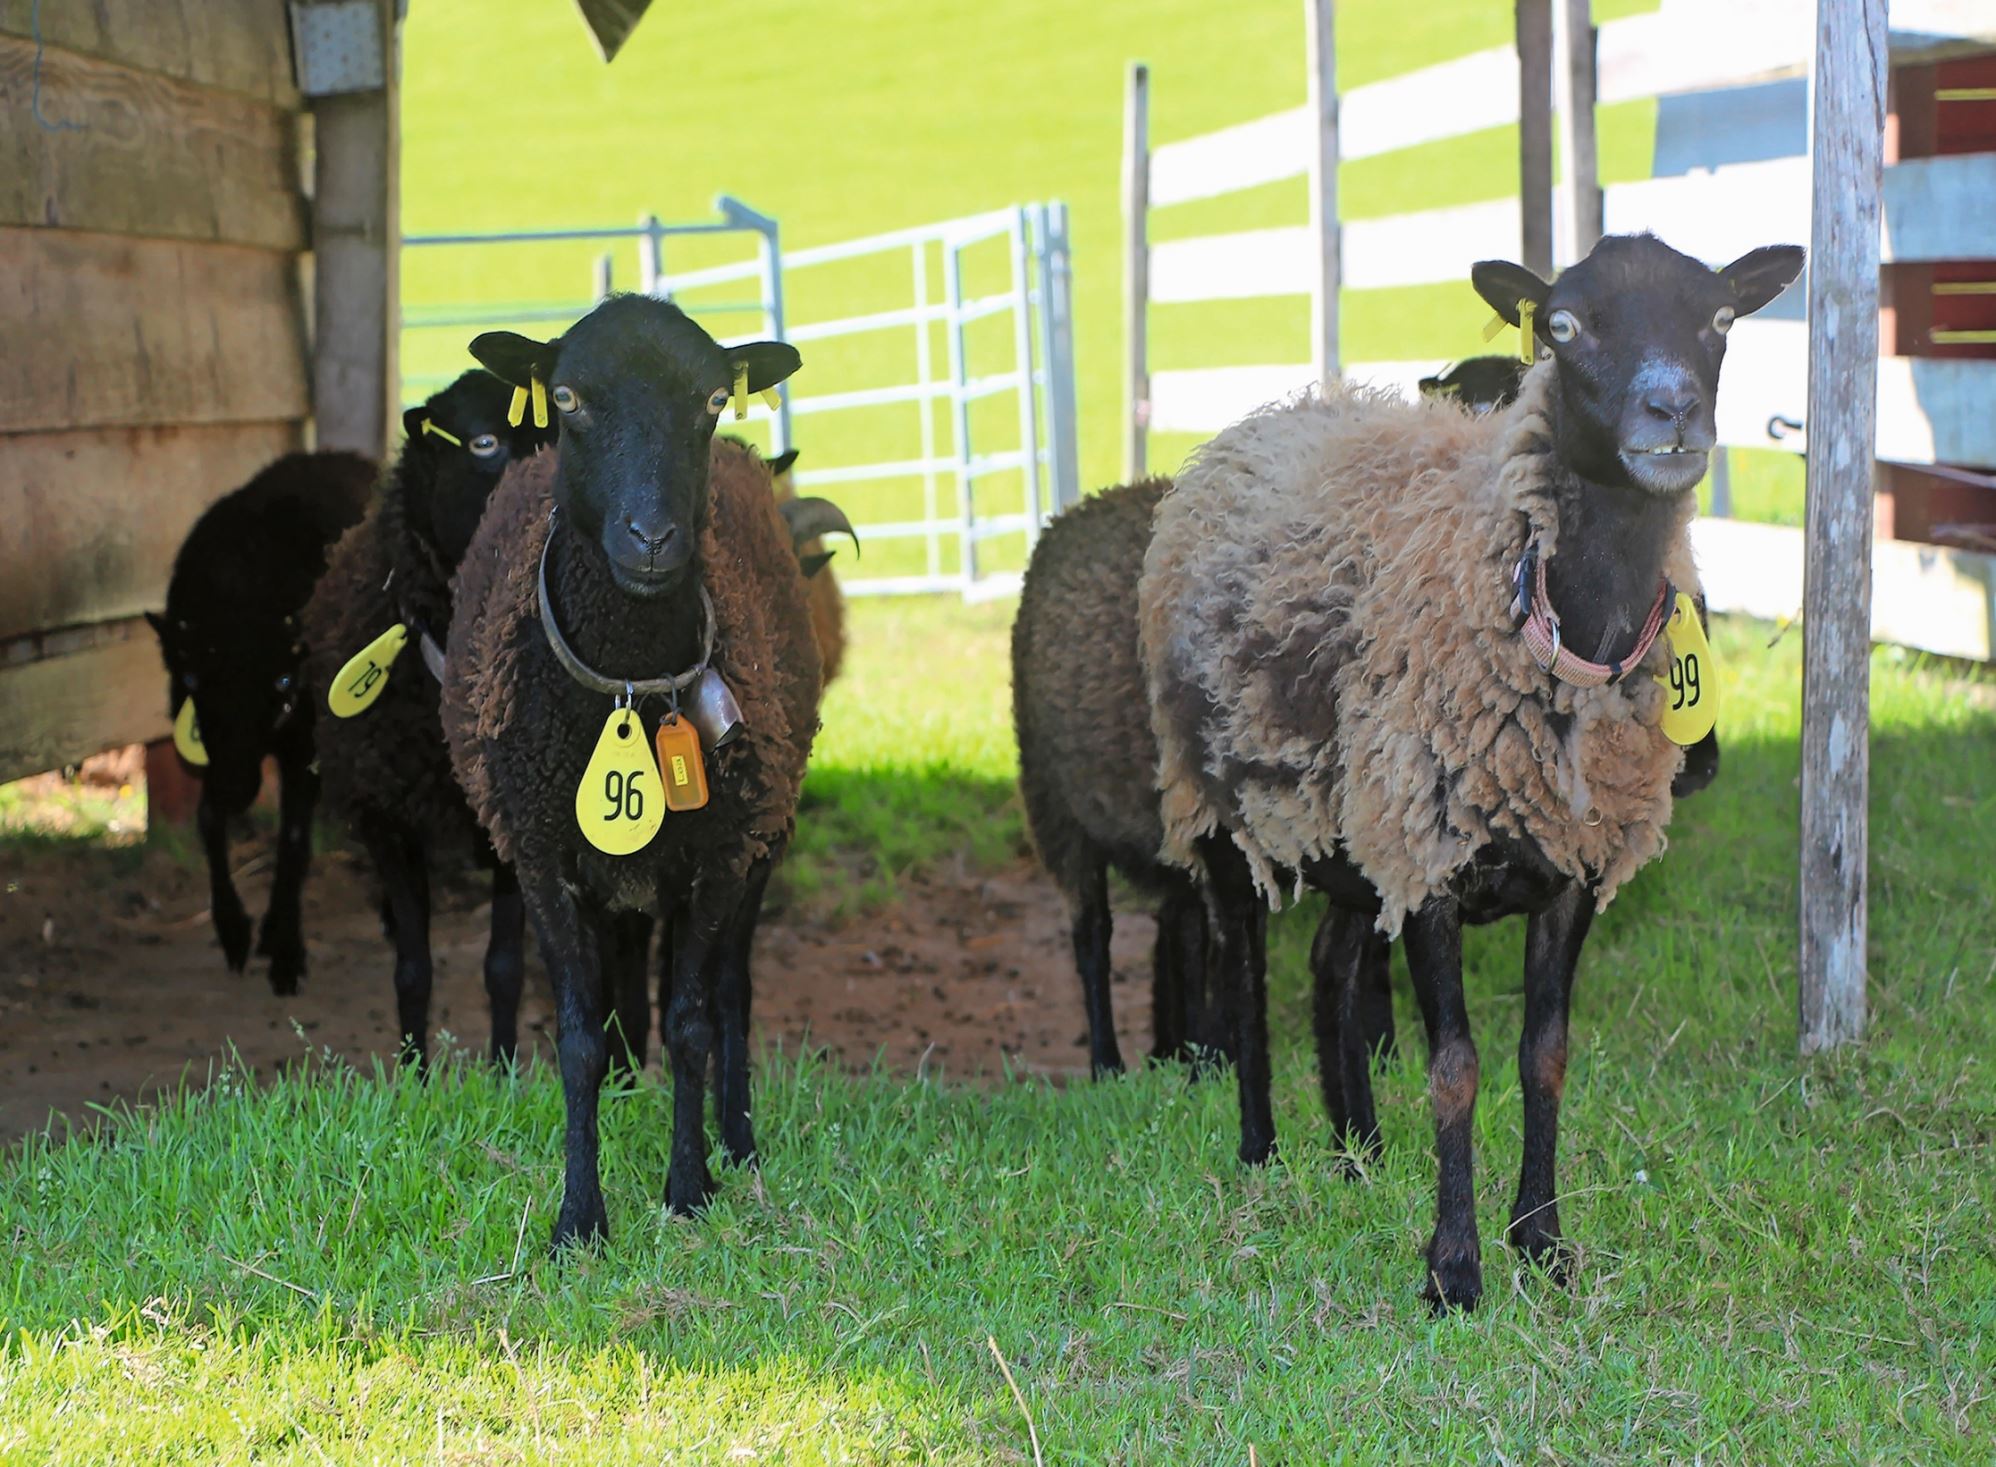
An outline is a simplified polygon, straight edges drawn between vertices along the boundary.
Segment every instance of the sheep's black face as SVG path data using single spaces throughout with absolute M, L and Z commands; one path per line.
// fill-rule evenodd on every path
M 556 427 L 536 428 L 529 414 L 518 427 L 508 424 L 508 409 L 515 389 L 489 372 L 475 369 L 403 416 L 407 438 L 404 453 L 413 471 L 404 475 L 410 526 L 430 543 L 446 570 L 459 564 L 491 495 L 509 463 L 529 456 L 556 439 Z
M 1436 376 L 1421 379 L 1418 385 L 1421 395 L 1452 401 L 1479 416 L 1509 405 L 1517 397 L 1527 365 L 1515 355 L 1484 355 L 1465 359 Z
M 1515 325 L 1523 301 L 1533 305 L 1535 339 L 1552 352 L 1558 367 L 1555 432 L 1560 455 L 1570 468 L 1589 482 L 1670 497 L 1690 492 L 1702 478 L 1716 438 L 1713 412 L 1728 332 L 1734 320 L 1766 305 L 1799 274 L 1804 258 L 1799 246 L 1758 248 L 1716 273 L 1647 234 L 1604 237 L 1587 257 L 1548 286 L 1530 271 L 1509 262 L 1479 262 L 1472 275 L 1480 295 Z
M 761 391 L 784 379 L 800 364 L 794 348 L 766 341 L 724 348 L 675 306 L 650 296 L 611 296 L 555 343 L 535 343 L 508 333 L 490 333 L 472 342 L 472 354 L 501 377 L 524 386 L 535 376 L 544 382 L 560 426 L 556 496 L 565 525 L 599 544 L 613 581 L 626 593 L 646 599 L 667 594 L 682 584 L 709 509 L 709 447 L 720 416 L 727 410 L 738 369 L 746 371 L 749 391 Z
M 301 697 L 298 669 L 303 653 L 292 618 L 268 627 L 237 625 L 220 632 L 172 615 L 171 608 L 166 616 L 145 613 L 157 636 L 169 681 L 168 712 L 175 719 L 188 699 L 194 699 L 208 761 L 202 778 L 217 801 L 226 808 L 245 808 L 256 794 L 271 733 L 296 715 Z

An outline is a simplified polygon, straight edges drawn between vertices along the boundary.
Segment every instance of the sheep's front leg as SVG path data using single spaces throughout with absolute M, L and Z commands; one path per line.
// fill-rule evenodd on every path
M 600 1004 L 601 956 L 597 926 L 552 871 L 532 870 L 523 863 L 518 873 L 524 905 L 534 926 L 555 994 L 558 1034 L 557 1046 L 566 1111 L 564 1192 L 552 1239 L 555 1251 L 571 1243 L 589 1244 L 608 1238 L 607 1216 L 601 1190 L 598 1154 L 598 1106 L 600 1089 L 607 1067 L 607 1043 Z
M 1218 927 L 1221 974 L 1233 1028 L 1241 1123 L 1240 1160 L 1251 1165 L 1265 1164 L 1275 1154 L 1276 1138 L 1272 1115 L 1271 1080 L 1266 1009 L 1266 907 L 1255 889 L 1245 858 L 1229 837 L 1219 835 L 1202 838 L 1198 848 Z
M 1386 944 L 1369 915 L 1332 907 L 1321 921 L 1312 948 L 1315 1020 L 1321 1088 L 1337 1140 L 1366 1156 L 1376 1156 L 1382 1146 L 1372 1090 L 1370 1064 L 1379 1035 L 1374 991 L 1385 965 Z M 1390 989 L 1387 995 L 1387 1040 L 1391 1038 Z
M 492 1059 L 499 1064 L 509 1063 L 516 1057 L 518 1014 L 524 983 L 524 908 L 517 876 L 511 864 L 497 859 L 495 854 L 492 875 L 492 903 L 488 944 L 484 964 L 484 978 L 490 1014 Z
M 295 994 L 306 971 L 306 953 L 302 930 L 302 890 L 311 860 L 313 819 L 321 778 L 313 768 L 310 742 L 294 738 L 283 744 L 278 751 L 280 779 L 280 807 L 278 848 L 268 907 L 260 933 L 258 952 L 270 958 L 269 981 L 274 994 Z
M 427 1022 L 434 976 L 430 940 L 430 906 L 426 859 L 420 843 L 397 831 L 374 827 L 364 833 L 364 840 L 383 886 L 384 899 L 392 913 L 395 960 L 393 978 L 400 1035 L 399 1055 L 402 1061 L 420 1069 L 427 1059 Z
M 1189 916 L 1201 910 L 1195 889 L 1170 889 L 1157 908 L 1153 962 L 1151 1058 L 1155 1061 L 1190 1061 L 1196 1059 L 1191 1042 L 1194 994 L 1189 984 L 1205 979 L 1201 966 L 1189 958 L 1185 943 Z
M 1430 1039 L 1429 1080 L 1435 1118 L 1438 1165 L 1437 1220 L 1427 1252 L 1428 1274 L 1426 1297 L 1437 1308 L 1473 1308 L 1481 1296 L 1480 1244 L 1475 1216 L 1472 1133 L 1479 1064 L 1466 1013 L 1461 978 L 1461 913 L 1452 898 L 1435 898 L 1407 920 L 1404 931 L 1409 966 Z
M 232 881 L 229 866 L 228 816 L 205 785 L 197 809 L 197 824 L 202 840 L 210 881 L 210 902 L 211 918 L 229 970 L 241 973 L 248 960 L 252 935 L 252 925 Z
M 720 1118 L 723 1144 L 731 1162 L 751 1165 L 757 1160 L 752 1126 L 749 1075 L 749 1044 L 752 1004 L 751 958 L 753 942 L 773 862 L 769 857 L 752 866 L 740 903 L 714 958 L 714 997 L 719 1033 L 718 1077 L 716 1103 Z
M 675 1213 L 692 1214 L 702 1209 L 715 1190 L 706 1160 L 705 1101 L 708 1068 L 714 1035 L 711 960 L 745 888 L 738 877 L 714 876 L 697 879 L 682 915 L 675 914 L 670 952 L 670 997 L 664 1017 L 665 1036 L 673 1074 L 673 1138 L 667 1188 L 667 1207 Z M 667 895 L 661 893 L 660 910 L 673 910 Z
M 1524 1105 L 1523 1157 L 1519 1186 L 1507 1234 L 1509 1242 L 1563 1283 L 1570 1263 L 1561 1239 L 1556 1200 L 1556 1157 L 1558 1122 L 1567 1062 L 1569 1000 L 1579 957 L 1594 914 L 1594 894 L 1590 888 L 1574 882 L 1544 910 L 1529 917 L 1526 946 L 1524 1021 L 1519 1050 L 1519 1066 Z
M 1089 1030 L 1091 1074 L 1097 1079 L 1124 1071 L 1110 995 L 1112 917 L 1108 900 L 1106 866 L 1098 860 L 1082 876 L 1072 906 L 1072 945 L 1082 989 Z
M 605 933 L 603 950 L 604 996 L 609 1068 L 621 1076 L 634 1076 L 645 1068 L 652 1019 L 647 977 L 648 958 L 653 928 L 652 917 L 642 912 L 622 912 L 612 917 Z

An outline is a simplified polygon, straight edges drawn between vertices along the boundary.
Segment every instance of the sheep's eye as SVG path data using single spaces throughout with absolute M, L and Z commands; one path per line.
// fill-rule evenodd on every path
M 1735 309 L 1729 306 L 1722 306 L 1716 311 L 1712 321 L 1712 329 L 1722 336 L 1728 333 L 1736 315 Z
M 1547 333 L 1555 343 L 1565 344 L 1574 340 L 1579 331 L 1579 323 L 1570 311 L 1560 309 L 1552 312 L 1547 319 Z
M 727 387 L 714 390 L 707 402 L 707 409 L 710 414 L 718 416 L 727 406 L 731 397 L 731 391 Z
M 552 389 L 551 397 L 557 409 L 564 413 L 574 413 L 579 407 L 579 399 L 572 389 L 565 385 L 558 385 Z
M 468 444 L 470 452 L 475 456 L 481 458 L 489 458 L 499 450 L 499 440 L 494 434 L 486 433 L 475 436 Z
M 280 693 L 289 693 L 295 685 L 295 678 L 288 673 L 277 678 L 275 682 L 275 690 Z

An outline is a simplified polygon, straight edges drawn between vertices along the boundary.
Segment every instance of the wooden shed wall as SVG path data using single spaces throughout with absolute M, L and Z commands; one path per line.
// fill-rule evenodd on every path
M 310 227 L 302 170 L 304 111 L 294 84 L 283 0 L 56 0 L 42 4 L 36 43 L 31 0 L 0 0 L 0 780 L 61 765 L 112 743 L 156 738 L 165 732 L 164 682 L 141 611 L 161 605 L 173 553 L 199 511 L 276 455 L 303 444 L 311 381 L 303 274 Z

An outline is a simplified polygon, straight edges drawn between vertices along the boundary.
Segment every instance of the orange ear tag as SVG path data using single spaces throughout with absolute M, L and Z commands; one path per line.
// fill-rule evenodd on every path
M 656 739 L 659 768 L 665 784 L 665 802 L 667 809 L 676 812 L 697 810 L 707 805 L 709 794 L 697 729 L 691 721 L 668 714 L 659 726 Z

